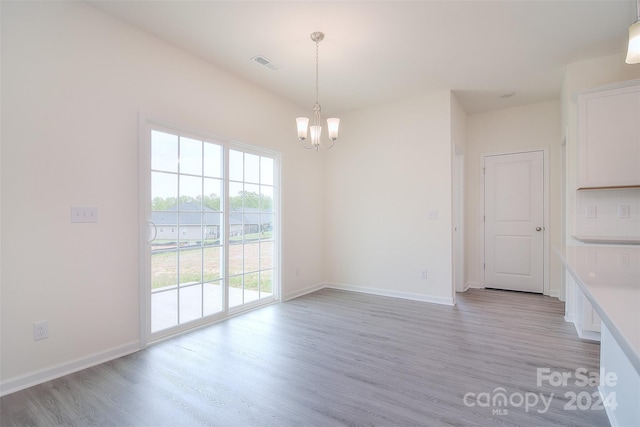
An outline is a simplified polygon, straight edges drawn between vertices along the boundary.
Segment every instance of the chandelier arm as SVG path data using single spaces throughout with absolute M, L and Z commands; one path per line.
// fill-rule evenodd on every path
M 330 138 L 331 145 L 327 146 L 326 146 L 321 140 L 319 145 L 324 149 L 330 149 L 334 146 L 335 142 L 335 140 L 331 140 Z
M 312 144 L 311 143 L 308 147 L 306 143 L 305 144 L 306 139 L 304 140 L 300 140 L 300 145 L 304 148 L 308 150 L 310 150 L 316 148 L 317 151 L 317 148 Z M 309 142 L 311 142 L 310 140 Z

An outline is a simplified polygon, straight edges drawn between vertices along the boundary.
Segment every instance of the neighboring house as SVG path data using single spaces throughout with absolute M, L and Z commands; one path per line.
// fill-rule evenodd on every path
M 182 203 L 178 209 L 174 206 L 165 211 L 152 211 L 151 220 L 156 228 L 155 241 L 159 243 L 173 244 L 179 241 L 185 245 L 200 244 L 204 240 L 210 240 L 219 239 L 221 235 L 221 225 L 223 221 L 223 213 L 214 210 L 207 207 L 202 208 L 198 203 Z M 272 229 L 273 216 L 271 211 L 261 211 L 256 208 L 246 208 L 242 211 L 233 211 L 229 213 L 229 231 L 230 237 L 234 237 L 273 230 Z

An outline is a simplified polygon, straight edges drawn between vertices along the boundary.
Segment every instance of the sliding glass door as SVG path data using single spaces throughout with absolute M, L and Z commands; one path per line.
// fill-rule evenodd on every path
M 142 264 L 145 293 L 147 334 L 152 340 L 204 323 L 224 317 L 235 311 L 276 300 L 279 288 L 278 253 L 278 160 L 275 154 L 230 144 L 153 124 L 148 124 L 141 152 L 146 160 L 147 175 L 142 184 L 148 236 Z

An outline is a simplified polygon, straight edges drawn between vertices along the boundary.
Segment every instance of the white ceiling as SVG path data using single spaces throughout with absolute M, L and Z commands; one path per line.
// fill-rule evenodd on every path
M 453 89 L 467 113 L 474 113 L 559 98 L 565 64 L 587 59 L 625 52 L 628 26 L 636 20 L 636 0 L 460 1 L 175 1 L 90 1 L 97 7 L 240 76 L 310 109 L 315 101 L 315 46 L 309 36 L 312 31 L 322 31 L 327 35 L 320 45 L 320 99 L 324 115 L 337 115 L 343 112 L 414 96 L 428 91 Z M 273 71 L 249 59 L 260 54 L 283 67 Z M 498 95 L 514 91 L 517 95 L 505 99 Z

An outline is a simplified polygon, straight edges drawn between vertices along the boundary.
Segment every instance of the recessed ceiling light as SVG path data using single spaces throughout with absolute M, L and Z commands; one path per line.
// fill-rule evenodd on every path
M 507 92 L 500 95 L 499 96 L 504 99 L 509 98 L 515 96 L 516 92 L 510 91 L 512 92 Z
M 261 55 L 258 55 L 251 58 L 250 59 L 272 70 L 277 70 L 282 68 L 283 67 L 279 65 Z

